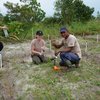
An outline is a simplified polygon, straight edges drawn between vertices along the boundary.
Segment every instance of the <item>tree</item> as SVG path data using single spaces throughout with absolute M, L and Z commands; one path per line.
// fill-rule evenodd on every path
M 29 22 L 31 23 L 38 22 L 42 21 L 45 16 L 45 12 L 40 8 L 40 3 L 36 3 L 38 2 L 35 0 L 19 0 L 24 3 L 21 5 L 20 6 L 17 2 L 17 4 L 12 4 L 14 3 L 7 2 L 4 4 L 7 9 L 8 9 L 8 14 L 6 15 L 10 17 L 8 18 L 13 21 L 18 21 L 30 23 Z
M 75 0 L 74 3 L 74 8 L 75 20 L 78 21 L 82 21 L 82 22 L 90 20 L 92 17 L 93 11 L 94 13 L 94 8 L 91 8 L 87 6 L 82 2 L 84 1 L 79 0 Z
M 91 8 L 87 6 L 85 4 L 84 5 L 82 0 L 81 0 L 57 0 L 55 4 L 55 8 L 56 12 L 55 10 L 55 16 L 61 18 L 63 23 L 65 22 L 65 23 L 69 24 L 73 21 L 86 21 L 92 18 L 92 13 L 94 12 L 94 8 Z
M 4 15 L 3 17 L 2 13 L 0 13 L 0 23 L 4 22 L 3 21 Z
M 3 15 L 0 10 L 0 26 L 3 22 L 4 16 Z
M 100 20 L 100 12 L 98 10 L 97 15 L 97 19 Z
M 57 23 L 58 24 L 60 24 L 61 20 L 61 19 L 53 17 L 46 17 L 43 21 L 44 24 L 47 25 L 53 25 Z
M 70 23 L 73 19 L 74 12 L 73 7 L 73 0 L 57 0 L 55 4 L 55 9 L 56 11 L 54 15 L 55 16 L 62 19 L 62 23 L 66 23 L 70 24 Z

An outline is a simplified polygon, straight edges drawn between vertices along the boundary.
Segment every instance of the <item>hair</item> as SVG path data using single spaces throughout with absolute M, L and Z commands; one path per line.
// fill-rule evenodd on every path
M 36 35 L 42 36 L 43 34 L 44 33 L 40 30 L 39 29 L 36 33 Z

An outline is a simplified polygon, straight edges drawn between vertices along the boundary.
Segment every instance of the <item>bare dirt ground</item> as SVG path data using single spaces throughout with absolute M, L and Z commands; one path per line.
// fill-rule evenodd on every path
M 43 84 L 39 85 L 37 78 L 40 78 L 42 75 L 45 80 L 43 80 L 43 81 L 47 80 L 45 79 L 45 75 L 49 74 L 49 71 L 52 72 L 51 67 L 45 67 L 45 69 L 33 64 L 32 63 L 30 55 L 30 42 L 32 41 L 28 41 L 26 42 L 13 44 L 11 43 L 6 43 L 3 52 L 3 69 L 0 69 L 0 100 L 41 100 L 41 98 L 36 99 L 40 96 L 41 96 L 40 93 L 41 93 L 38 89 L 41 88 L 42 88 Z M 100 79 L 99 74 L 95 75 L 95 79 L 92 80 L 94 81 L 89 81 L 93 79 L 91 79 L 90 78 L 94 78 L 93 75 L 94 77 L 95 72 L 92 72 L 92 68 L 94 70 L 96 65 L 94 64 L 97 64 L 97 67 L 95 71 L 99 71 L 97 72 L 100 73 L 100 65 L 99 67 L 100 61 L 100 51 L 98 52 L 92 51 L 92 48 L 94 48 L 94 42 L 92 43 L 87 41 L 90 46 L 92 47 L 88 48 L 89 52 L 85 52 L 85 42 L 83 42 L 84 40 L 80 42 L 83 54 L 83 59 L 81 64 L 82 68 L 83 69 L 79 69 L 76 71 L 71 72 L 77 76 L 80 76 L 83 72 L 87 74 L 87 76 L 83 76 L 85 75 L 83 74 L 82 78 L 86 79 L 86 80 L 79 81 L 79 80 L 77 79 L 74 81 L 78 80 L 78 81 L 77 83 L 71 83 L 74 79 L 72 80 L 69 79 L 70 76 L 70 72 L 69 75 L 68 73 L 69 77 L 67 75 L 66 81 L 65 78 L 64 73 L 55 73 L 58 75 L 52 74 L 55 75 L 57 78 L 58 76 L 60 77 L 60 81 L 62 81 L 62 83 L 57 81 L 58 83 L 56 84 L 61 85 L 59 84 L 66 86 L 68 90 L 69 89 L 72 90 L 72 95 L 68 93 L 69 97 L 71 96 L 75 99 L 73 100 L 87 100 L 85 99 L 91 100 L 92 97 L 93 99 L 94 100 L 99 100 L 100 88 Z M 66 96 L 65 94 L 65 99 L 63 96 L 59 97 L 59 99 L 57 100 L 65 100 Z M 96 84 L 95 86 L 91 88 L 91 82 L 95 82 L 92 84 Z M 86 70 L 91 71 L 89 74 L 89 75 L 84 71 L 88 71 Z M 52 85 L 53 83 L 49 80 L 48 80 L 47 84 L 51 84 L 50 83 L 48 83 L 50 81 Z M 35 89 L 38 91 L 34 91 L 31 89 Z M 67 82 L 68 82 L 67 85 L 63 84 Z M 96 45 L 98 46 L 99 49 L 100 47 L 100 45 Z M 84 87 L 89 87 L 84 89 L 86 90 L 83 89 Z M 89 67 L 86 69 L 87 65 Z M 80 70 L 82 72 L 77 72 Z M 94 92 L 97 92 L 97 95 L 95 95 L 96 93 Z M 68 79 L 71 81 L 71 82 L 68 81 Z M 57 88 L 57 85 L 54 86 Z M 82 89 L 79 90 L 79 88 L 82 88 Z M 36 82 L 35 84 L 35 80 L 37 80 Z M 37 95 L 38 96 L 36 97 L 35 95 Z M 93 67 L 90 66 L 93 65 Z M 36 89 L 37 87 L 39 88 L 37 89 Z M 53 93 L 55 91 L 54 89 Z M 74 91 L 78 90 L 77 91 L 77 92 Z M 51 99 L 54 100 L 54 99 L 55 98 Z M 62 92 L 64 89 L 61 91 Z M 51 92 L 53 91 L 48 91 Z M 58 94 L 60 93 L 59 91 Z M 34 76 L 34 80 L 33 78 Z M 50 78 L 52 79 L 52 77 Z M 44 84 L 46 84 L 45 82 Z M 90 95 L 89 93 L 90 91 Z M 94 95 L 94 99 L 93 97 Z M 50 98 L 49 100 L 51 100 Z M 68 99 L 70 100 L 72 99 Z M 91 77 L 90 76 L 91 74 Z M 42 89 L 41 90 L 42 92 Z M 92 93 L 93 92 L 95 93 Z M 95 99 L 96 98 L 98 99 Z

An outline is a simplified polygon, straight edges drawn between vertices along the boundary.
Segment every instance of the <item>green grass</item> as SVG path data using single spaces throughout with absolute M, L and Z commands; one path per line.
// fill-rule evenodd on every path
M 99 21 L 95 20 L 90 21 L 85 23 L 77 22 L 72 23 L 70 27 L 69 25 L 71 31 L 77 35 L 77 34 L 80 35 L 84 35 L 82 34 L 86 35 L 99 34 L 100 34 L 100 21 L 98 20 Z
M 27 83 L 31 85 L 35 85 L 35 87 L 34 88 L 28 87 L 26 91 L 26 95 L 25 95 L 23 100 L 25 100 L 25 99 L 30 92 L 32 94 L 34 99 L 37 100 L 62 100 L 69 100 L 76 99 L 73 97 L 73 93 L 77 93 L 75 94 L 78 95 L 78 93 L 82 92 L 86 97 L 83 97 L 84 98 L 92 99 L 96 97 L 97 92 L 95 93 L 91 93 L 93 92 L 89 90 L 91 89 L 95 86 L 99 86 L 99 83 L 97 78 L 96 77 L 96 72 L 94 71 L 95 69 L 92 63 L 88 65 L 88 64 L 84 62 L 81 62 L 81 65 L 79 69 L 74 69 L 69 72 L 65 72 L 57 71 L 57 72 L 52 69 L 51 65 L 47 64 L 41 66 L 35 69 L 35 73 L 34 71 L 29 77 L 29 80 L 27 80 Z M 85 93 L 86 89 L 88 92 L 89 93 Z M 95 82 L 95 84 L 93 84 L 94 82 Z M 83 98 L 81 97 L 79 97 L 79 98 Z M 92 68 L 89 67 L 91 66 Z M 83 65 L 84 63 L 84 67 Z M 45 73 L 44 71 L 45 69 Z M 98 81 L 96 82 L 94 81 Z M 98 85 L 97 83 L 98 82 Z
M 71 25 L 67 26 L 66 24 L 66 26 L 69 30 L 70 32 L 76 35 L 84 35 L 82 34 L 86 35 L 99 34 L 100 34 L 100 21 L 98 20 L 99 21 L 95 20 L 90 21 L 85 23 L 77 22 L 73 22 Z M 42 30 L 44 33 L 44 37 L 47 38 L 48 36 L 48 35 L 54 38 L 55 37 L 59 37 L 60 36 L 59 32 L 60 28 L 64 25 L 58 25 L 56 24 L 52 25 L 48 25 L 46 26 L 41 23 L 36 23 L 38 24 L 34 24 L 32 28 L 28 33 L 26 37 L 27 38 L 32 38 L 32 33 L 31 35 L 32 31 L 34 36 L 36 34 L 34 33 L 38 30 Z
M 45 25 L 42 23 L 36 23 L 32 25 L 30 24 L 31 25 L 26 25 L 25 23 L 24 27 L 22 23 L 14 22 L 10 22 L 12 23 L 8 25 L 10 33 L 10 35 L 12 35 L 16 33 L 16 36 L 21 40 L 31 39 L 35 37 L 35 34 L 37 30 L 42 30 L 44 34 L 44 39 L 45 37 L 47 40 L 49 34 L 50 38 L 56 38 L 60 36 L 59 31 L 60 29 L 63 25 L 55 24 Z M 76 35 L 89 35 L 96 34 L 100 34 L 100 20 L 91 20 L 91 21 L 84 23 L 78 22 L 74 22 L 70 25 L 64 25 L 65 26 L 69 29 L 70 32 Z M 11 40 L 16 41 L 16 39 L 14 39 L 10 38 L 6 39 L 0 36 L 0 40 L 1 39 L 4 41 L 8 41 L 10 40 L 12 42 Z M 23 30 L 22 28 L 23 26 Z
M 41 65 L 36 67 L 32 66 L 29 69 L 22 67 L 21 71 L 22 70 L 23 70 L 22 72 L 26 73 L 28 75 L 29 79 L 26 80 L 26 82 L 30 87 L 26 89 L 25 93 L 20 97 L 18 98 L 22 98 L 17 100 L 28 100 L 26 99 L 29 94 L 31 94 L 34 99 L 37 100 L 62 100 L 75 100 L 76 96 L 75 98 L 74 95 L 77 96 L 78 94 L 78 98 L 81 98 L 83 100 L 87 99 L 89 100 L 93 99 L 95 100 L 98 96 L 98 92 L 93 92 L 92 89 L 93 87 L 95 90 L 95 86 L 99 87 L 99 82 L 97 77 L 96 76 L 100 74 L 98 73 L 96 73 L 95 69 L 96 65 L 90 62 L 86 62 L 82 61 L 81 62 L 80 68 L 75 69 L 77 68 L 72 69 L 69 71 L 68 72 L 64 71 L 54 71 L 53 68 L 53 64 L 51 63 Z M 21 86 L 24 87 L 24 84 Z M 18 74 L 22 74 L 21 72 Z M 32 87 L 33 85 L 33 89 Z M 97 100 L 99 100 L 98 98 Z M 84 96 L 81 96 L 82 95 Z

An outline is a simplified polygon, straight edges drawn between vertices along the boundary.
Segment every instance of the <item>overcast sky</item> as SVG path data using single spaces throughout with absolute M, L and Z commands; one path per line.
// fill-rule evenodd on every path
M 52 16 L 54 12 L 54 2 L 57 0 L 37 0 L 39 3 L 40 1 L 41 7 L 46 13 L 46 16 Z M 96 15 L 98 10 L 100 13 L 100 0 L 83 0 L 83 2 L 88 6 L 96 8 L 95 9 L 94 15 Z M 5 14 L 7 10 L 5 8 L 3 5 L 3 3 L 7 2 L 7 1 L 15 3 L 18 3 L 20 1 L 18 0 L 0 0 L 0 13 L 1 11 L 4 15 Z

